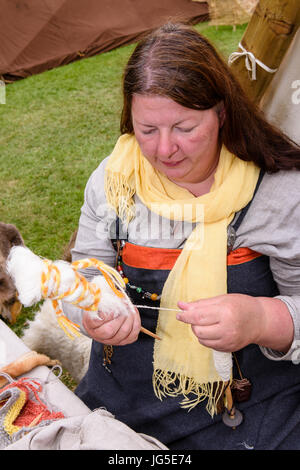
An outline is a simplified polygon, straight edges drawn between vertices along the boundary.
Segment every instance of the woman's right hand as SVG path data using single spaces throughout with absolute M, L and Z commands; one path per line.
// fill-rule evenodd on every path
M 83 318 L 83 325 L 86 331 L 91 338 L 101 343 L 111 345 L 124 345 L 132 343 L 136 341 L 140 332 L 141 326 L 141 322 L 139 313 L 137 309 L 135 309 L 135 313 L 129 313 L 128 316 L 122 315 L 115 318 L 111 315 L 107 316 L 103 319 L 92 316 L 88 311 L 84 311 Z

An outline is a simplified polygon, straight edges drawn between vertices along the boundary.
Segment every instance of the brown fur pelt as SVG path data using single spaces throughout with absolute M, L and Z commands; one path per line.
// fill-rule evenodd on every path
M 72 234 L 68 243 L 68 244 L 64 250 L 63 254 L 62 259 L 70 263 L 72 262 L 72 256 L 71 251 L 75 244 L 77 234 L 78 230 L 75 230 Z
M 16 245 L 20 245 L 24 246 L 24 242 L 20 233 L 14 225 L 0 222 L 0 315 L 8 319 L 11 323 L 15 323 L 17 317 L 20 312 L 22 307 L 17 298 L 17 293 L 12 280 L 6 270 L 6 261 L 11 248 Z

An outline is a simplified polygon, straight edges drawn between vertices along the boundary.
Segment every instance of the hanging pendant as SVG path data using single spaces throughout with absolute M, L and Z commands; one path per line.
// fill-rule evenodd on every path
M 241 403 L 249 400 L 251 396 L 252 389 L 252 385 L 250 381 L 246 378 L 241 378 L 243 379 L 234 379 L 231 385 L 231 389 L 233 398 L 235 402 Z

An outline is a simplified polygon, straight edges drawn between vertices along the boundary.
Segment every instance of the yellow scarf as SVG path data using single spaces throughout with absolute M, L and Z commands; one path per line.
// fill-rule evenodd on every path
M 183 220 L 198 223 L 188 239 L 165 283 L 161 300 L 161 307 L 178 309 L 178 300 L 190 302 L 227 293 L 227 227 L 236 212 L 243 208 L 252 198 L 260 170 L 251 162 L 245 162 L 233 155 L 223 146 L 213 185 L 209 193 L 196 198 L 187 190 L 178 186 L 155 169 L 142 154 L 134 136 L 126 134 L 120 137 L 108 161 L 105 174 L 105 189 L 107 200 L 122 220 L 129 222 L 134 216 L 134 193 L 153 212 L 173 220 Z M 160 310 L 156 332 L 162 341 L 155 340 L 153 386 L 158 397 L 183 395 L 182 407 L 191 407 L 208 397 L 207 409 L 213 415 L 216 410 L 216 402 L 222 388 L 222 380 L 215 368 L 212 350 L 199 344 L 189 325 L 177 320 L 176 313 Z

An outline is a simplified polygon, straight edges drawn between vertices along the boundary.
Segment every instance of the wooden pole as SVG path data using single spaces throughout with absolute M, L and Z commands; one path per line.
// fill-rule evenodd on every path
M 299 0 L 260 0 L 253 14 L 242 39 L 241 44 L 246 51 L 250 52 L 259 60 L 264 64 L 271 69 L 278 69 L 281 62 L 300 24 L 300 4 Z M 247 69 L 245 65 L 245 56 L 240 56 L 231 63 L 231 68 L 249 97 L 258 104 L 274 74 L 266 71 L 258 65 L 256 65 L 256 80 L 251 80 L 251 74 Z M 236 51 L 241 53 L 241 48 Z

